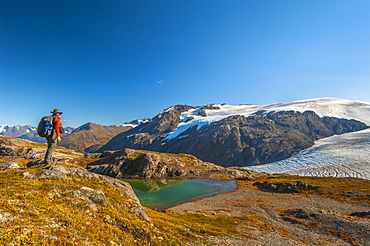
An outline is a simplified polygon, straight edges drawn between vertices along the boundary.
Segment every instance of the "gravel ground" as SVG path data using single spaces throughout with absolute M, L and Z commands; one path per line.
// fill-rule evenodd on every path
M 337 246 L 346 245 L 370 245 L 370 217 L 364 218 L 349 215 L 355 212 L 361 212 L 370 211 L 370 205 L 340 202 L 335 200 L 318 196 L 309 197 L 297 194 L 283 194 L 260 191 L 252 188 L 239 186 L 234 192 L 219 195 L 179 205 L 171 208 L 172 212 L 185 213 L 199 212 L 216 216 L 231 216 L 239 219 L 238 229 L 240 234 L 238 237 L 209 237 L 205 240 L 211 242 L 201 245 L 272 245 L 276 246 L 299 245 L 333 245 Z M 199 242 L 195 244 L 190 243 L 187 245 L 200 245 Z

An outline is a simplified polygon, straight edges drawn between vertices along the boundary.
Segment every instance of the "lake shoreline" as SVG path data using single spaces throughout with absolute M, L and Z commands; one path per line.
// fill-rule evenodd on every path
M 124 181 L 128 182 L 133 188 L 135 193 L 142 205 L 151 209 L 161 212 L 167 209 L 181 204 L 227 192 L 232 192 L 237 188 L 236 179 L 226 180 L 219 180 L 199 178 L 197 179 L 192 179 L 186 180 L 182 179 L 152 180 L 133 179 Z
M 358 219 L 349 215 L 355 212 L 369 210 L 369 205 L 361 202 L 354 203 L 348 202 L 341 202 L 337 200 L 315 195 L 316 196 L 307 196 L 295 193 L 289 194 L 284 194 L 268 192 L 259 190 L 256 187 L 240 185 L 239 181 L 238 187 L 232 192 L 220 194 L 210 197 L 204 198 L 174 206 L 164 211 L 167 213 L 176 213 L 185 214 L 200 213 L 209 216 L 214 216 L 222 218 L 229 217 L 236 218 L 240 221 L 239 230 L 241 237 L 212 237 L 212 241 L 221 245 L 273 245 L 311 245 L 314 243 L 324 243 L 327 245 L 353 245 L 352 241 L 363 242 L 358 245 L 366 245 L 369 241 L 370 219 Z M 338 228 L 337 224 L 347 225 Z M 343 235 L 349 235 L 345 238 Z

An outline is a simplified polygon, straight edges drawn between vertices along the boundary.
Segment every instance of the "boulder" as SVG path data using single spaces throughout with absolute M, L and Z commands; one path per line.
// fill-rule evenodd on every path
M 300 181 L 284 183 L 270 183 L 266 181 L 262 183 L 258 182 L 255 183 L 254 186 L 257 186 L 259 189 L 272 192 L 283 193 L 295 193 L 300 191 L 301 190 L 310 190 L 315 188 L 313 185 L 305 183 L 306 182 Z
M 82 177 L 91 178 L 98 178 L 99 176 L 93 173 L 85 171 L 80 169 L 74 168 L 69 168 L 59 165 L 51 165 L 43 170 L 39 177 L 39 178 L 44 179 L 67 179 L 68 174 L 69 175 L 77 175 Z
M 16 169 L 21 167 L 16 163 L 8 163 L 6 164 L 5 165 L 0 167 L 0 171 L 1 170 Z
M 81 193 L 89 199 L 96 204 L 104 206 L 106 205 L 106 197 L 102 191 L 96 191 L 90 188 L 86 187 L 81 187 L 79 190 Z
M 355 212 L 350 214 L 350 216 L 354 216 L 366 218 L 370 218 L 370 211 L 366 211 L 368 212 Z

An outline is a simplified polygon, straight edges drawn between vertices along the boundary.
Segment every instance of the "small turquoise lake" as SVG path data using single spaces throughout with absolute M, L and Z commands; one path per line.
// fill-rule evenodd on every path
M 187 202 L 221 193 L 230 192 L 234 190 L 237 186 L 236 181 L 232 180 L 223 181 L 219 180 L 203 179 L 181 180 L 137 180 L 133 179 L 127 180 L 123 180 L 128 182 L 133 188 L 142 205 L 152 209 L 162 210 L 182 203 Z

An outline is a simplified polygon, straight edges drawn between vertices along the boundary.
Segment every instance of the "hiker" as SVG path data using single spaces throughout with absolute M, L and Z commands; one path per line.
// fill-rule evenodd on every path
M 55 110 L 51 112 L 53 120 L 52 125 L 53 123 L 52 131 L 50 135 L 46 137 L 48 145 L 48 147 L 45 156 L 45 165 L 49 165 L 53 164 L 52 155 L 57 143 L 61 141 L 61 128 L 62 120 L 59 116 L 63 113 L 58 109 L 53 109 Z

